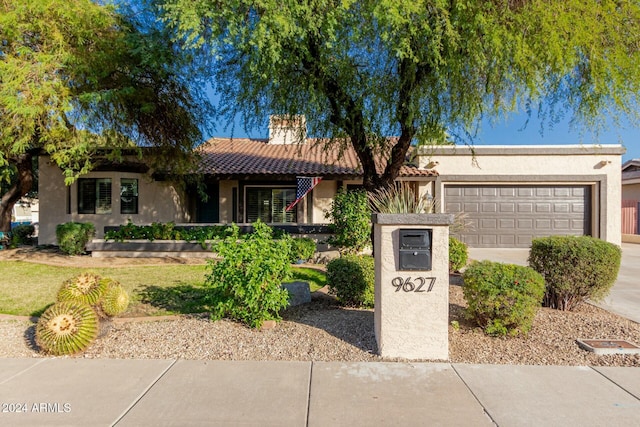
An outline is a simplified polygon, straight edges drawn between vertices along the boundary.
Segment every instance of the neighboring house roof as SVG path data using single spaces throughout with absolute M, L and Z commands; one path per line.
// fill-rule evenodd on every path
M 322 140 L 309 139 L 303 144 L 269 144 L 267 139 L 229 138 L 212 138 L 197 148 L 202 157 L 200 172 L 224 178 L 236 177 L 267 176 L 290 179 L 302 175 L 345 179 L 362 177 L 363 172 L 356 154 L 350 146 L 341 153 L 337 147 L 327 150 Z M 419 169 L 416 165 L 407 164 L 401 167 L 399 177 L 430 177 L 439 175 L 433 170 Z M 378 173 L 383 172 L 383 159 L 381 155 L 377 167 Z
M 622 184 L 633 184 L 640 183 L 640 159 L 633 159 L 626 162 L 622 165 Z

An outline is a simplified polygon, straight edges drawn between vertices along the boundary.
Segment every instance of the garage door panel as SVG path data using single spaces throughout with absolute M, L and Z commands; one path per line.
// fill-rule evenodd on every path
M 534 209 L 534 205 L 530 202 L 525 202 L 527 203 L 518 203 L 517 208 L 517 212 L 521 214 L 530 213 L 532 213 Z
M 551 204 L 547 203 L 537 203 L 536 206 L 536 212 L 541 213 L 550 213 L 552 209 Z
M 497 206 L 497 204 L 492 202 L 493 203 L 482 203 L 482 212 L 496 212 L 498 211 Z
M 469 223 L 471 228 L 459 237 L 471 247 L 529 247 L 533 238 L 560 234 L 577 235 L 590 234 L 591 187 L 586 185 L 475 185 L 445 185 L 445 205 L 449 213 L 464 212 Z
M 515 230 L 516 228 L 516 220 L 514 219 L 499 219 L 499 228 L 503 230 Z

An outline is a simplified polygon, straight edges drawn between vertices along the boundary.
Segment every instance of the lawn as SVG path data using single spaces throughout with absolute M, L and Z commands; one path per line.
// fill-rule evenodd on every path
M 54 301 L 57 292 L 63 282 L 83 272 L 88 271 L 119 281 L 131 294 L 131 306 L 124 315 L 157 315 L 183 313 L 195 313 L 207 310 L 202 301 L 204 293 L 203 285 L 206 265 L 177 265 L 137 266 L 110 268 L 96 268 L 88 269 L 53 266 L 17 261 L 0 261 L 0 313 L 18 315 L 39 315 Z M 326 281 L 324 272 L 309 268 L 293 267 L 293 280 L 308 281 L 312 292 L 324 286 Z

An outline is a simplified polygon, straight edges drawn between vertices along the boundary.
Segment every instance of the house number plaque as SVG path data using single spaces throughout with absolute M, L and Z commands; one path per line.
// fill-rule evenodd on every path
M 415 292 L 419 293 L 424 292 L 431 292 L 436 281 L 436 277 L 417 277 L 412 279 L 411 277 L 401 278 L 403 277 L 394 277 L 391 282 L 392 286 L 396 288 L 395 292 L 403 291 L 406 292 Z M 425 290 L 424 288 L 426 284 L 427 288 Z

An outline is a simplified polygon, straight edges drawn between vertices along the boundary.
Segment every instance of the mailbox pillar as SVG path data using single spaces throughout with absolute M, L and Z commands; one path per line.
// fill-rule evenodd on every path
M 449 226 L 453 221 L 453 214 L 373 214 L 372 219 L 374 226 L 375 287 L 375 311 L 374 315 L 375 333 L 379 354 L 384 357 L 413 359 L 448 360 L 448 327 L 449 259 L 448 250 Z

